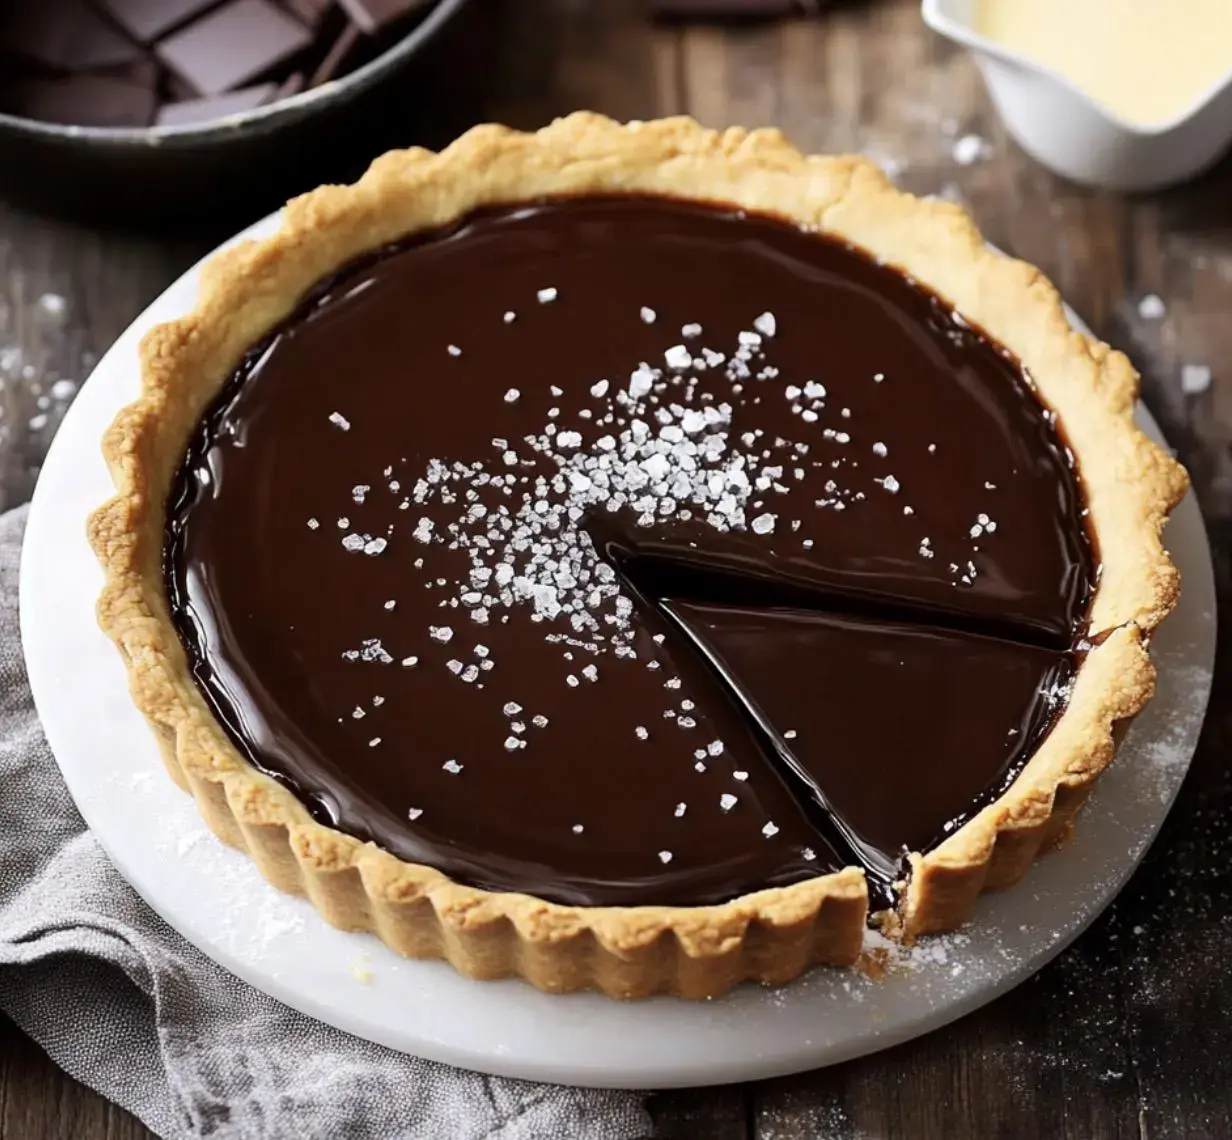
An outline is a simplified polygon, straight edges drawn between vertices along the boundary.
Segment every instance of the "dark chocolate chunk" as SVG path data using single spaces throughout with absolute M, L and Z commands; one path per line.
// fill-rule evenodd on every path
M 277 96 L 280 87 L 274 83 L 264 83 L 215 96 L 165 104 L 159 111 L 156 120 L 157 126 L 182 126 L 210 121 L 245 112 L 267 104 Z
M 292 58 L 312 43 L 312 36 L 304 26 L 267 0 L 233 0 L 219 9 L 160 42 L 156 49 L 157 56 L 199 94 L 205 96 L 217 95 L 244 85 Z
M 0 7 L 0 47 L 48 67 L 64 71 L 78 71 L 131 64 L 140 57 L 139 49 L 80 0 L 10 0 Z
M 132 37 L 143 44 L 150 44 L 173 29 L 217 4 L 220 0 L 98 0 L 105 11 Z
M 278 89 L 271 102 L 277 102 L 291 97 L 303 91 L 306 85 L 305 78 L 302 72 L 293 72 L 278 85 Z
M 370 34 L 374 33 L 396 20 L 423 6 L 425 0 L 338 0 L 339 5 L 345 10 L 352 21 L 363 31 Z
M 316 87 L 331 80 L 345 65 L 348 58 L 353 51 L 361 34 L 359 28 L 354 24 L 348 23 L 335 40 L 311 75 L 309 86 Z
M 1055 708 L 1041 692 L 1062 674 L 1096 574 L 1078 479 L 1060 437 L 1014 361 L 929 293 L 856 251 L 778 220 L 705 206 L 631 197 L 495 207 L 363 259 L 322 284 L 289 320 L 249 354 L 198 429 L 169 502 L 165 569 L 173 615 L 201 691 L 244 755 L 291 786 L 320 819 L 469 882 L 576 903 L 708 903 L 854 862 L 883 877 L 902 844 L 929 846 L 1013 775 Z M 832 757 L 804 717 L 815 672 L 841 706 Z M 816 617 L 797 615 L 763 644 L 753 636 L 803 583 Z M 869 780 L 900 779 L 891 803 L 848 780 L 853 755 Z M 801 772 L 835 809 L 828 817 L 801 788 Z M 675 617 L 700 633 L 691 641 L 656 602 L 675 597 Z M 907 766 L 894 722 L 915 725 Z M 863 751 L 854 739 L 866 717 L 876 718 Z
M 317 30 L 329 14 L 337 8 L 337 0 L 284 0 L 284 5 L 287 9 L 307 26 Z
M 93 127 L 120 127 L 127 128 L 148 126 L 155 112 L 156 96 L 151 87 L 120 78 L 94 75 L 80 75 L 56 79 L 30 79 L 0 86 L 0 100 L 11 113 L 44 122 Z

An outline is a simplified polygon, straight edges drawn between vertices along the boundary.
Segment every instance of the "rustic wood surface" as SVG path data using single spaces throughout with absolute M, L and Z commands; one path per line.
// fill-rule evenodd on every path
M 863 150 L 889 165 L 909 190 L 957 197 L 967 203 L 991 241 L 1041 266 L 1101 336 L 1131 353 L 1144 375 L 1144 396 L 1189 467 L 1209 526 L 1223 599 L 1232 580 L 1232 159 L 1189 187 L 1150 197 L 1128 198 L 1077 189 L 1040 170 L 1005 138 L 968 57 L 925 30 L 913 0 L 842 4 L 814 19 L 740 26 L 655 27 L 633 0 L 496 0 L 483 7 L 494 58 L 481 105 L 465 112 L 529 127 L 574 108 L 588 107 L 626 118 L 687 111 L 708 124 L 781 125 L 802 147 L 827 151 Z M 659 1094 L 651 1100 L 658 1136 L 707 1140 L 1002 1137 L 1212 1140 L 1232 1135 L 1232 783 L 1227 764 L 1232 718 L 1227 667 L 1217 675 L 1213 707 L 1193 770 L 1158 843 L 1115 905 L 1076 944 L 1028 984 L 945 1030 L 883 1054 L 824 1071 L 739 1087 Z M 67 402 L 65 379 L 76 381 L 153 295 L 235 225 L 187 236 L 109 232 L 0 208 L 0 507 L 28 499 L 45 449 Z M 9 1023 L 0 1019 L 0 1136 L 8 1140 L 133 1140 L 149 1135 L 140 1124 L 60 1072 Z M 1163 298 L 1162 316 L 1138 307 L 1147 293 Z M 1213 383 L 1203 389 L 1202 365 L 1213 369 Z

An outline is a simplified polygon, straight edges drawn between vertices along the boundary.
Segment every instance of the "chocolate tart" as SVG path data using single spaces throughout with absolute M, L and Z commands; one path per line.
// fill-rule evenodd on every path
M 477 127 L 439 155 L 418 149 L 384 155 L 355 186 L 325 187 L 290 203 L 277 236 L 231 249 L 207 264 L 197 310 L 144 339 L 142 397 L 119 415 L 103 442 L 118 494 L 91 517 L 90 537 L 107 574 L 98 617 L 128 663 L 133 699 L 154 728 L 168 768 L 221 839 L 247 851 L 275 886 L 308 896 L 331 924 L 375 933 L 403 955 L 444 958 L 473 978 L 520 976 L 546 990 L 711 997 L 746 979 L 782 983 L 813 965 L 854 963 L 870 917 L 904 939 L 959 926 L 983 889 L 1013 884 L 1040 850 L 1066 838 L 1123 725 L 1153 693 L 1148 635 L 1175 603 L 1179 584 L 1160 531 L 1188 485 L 1183 470 L 1133 426 L 1137 378 L 1126 357 L 1069 328 L 1056 292 L 1033 268 L 991 252 L 960 209 L 900 193 L 863 159 L 804 157 L 773 131 L 706 131 L 686 118 L 625 125 L 579 113 L 534 134 Z

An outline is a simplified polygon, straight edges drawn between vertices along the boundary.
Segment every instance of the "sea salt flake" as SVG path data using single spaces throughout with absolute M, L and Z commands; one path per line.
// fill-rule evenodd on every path
M 751 523 L 750 527 L 754 533 L 761 535 L 771 534 L 774 531 L 777 517 L 774 513 L 764 513 L 754 518 Z
M 765 311 L 753 321 L 753 328 L 766 337 L 773 338 L 776 334 L 776 330 L 777 322 L 773 312 Z
M 447 348 L 449 355 L 456 358 L 462 356 L 462 351 L 459 346 L 450 343 Z
M 771 821 L 769 821 L 762 827 L 762 834 L 767 838 L 771 838 L 779 832 L 778 826 Z
M 457 774 L 461 772 L 464 766 L 453 759 L 449 759 L 442 765 L 442 769 L 452 774 Z
M 454 631 L 450 626 L 429 626 L 429 635 L 431 639 L 445 645 L 452 639 Z
M 687 339 L 692 339 L 700 336 L 703 330 L 701 324 L 693 322 L 683 325 L 681 329 L 681 335 Z
M 730 811 L 738 802 L 738 797 L 731 793 L 723 793 L 719 799 L 720 808 L 725 812 Z
M 643 306 L 640 310 L 640 316 L 642 321 L 647 324 L 653 324 L 657 317 L 655 310 L 649 307 Z
M 1137 307 L 1138 314 L 1142 319 L 1153 320 L 1162 318 L 1166 311 L 1164 303 L 1158 295 L 1152 294 L 1146 294 L 1139 301 Z
M 542 304 L 550 303 L 556 300 L 558 296 L 558 290 L 554 287 L 546 287 L 537 291 L 537 300 Z
M 1181 386 L 1183 394 L 1194 395 L 1203 393 L 1210 387 L 1212 380 L 1212 371 L 1209 366 L 1196 364 L 1185 364 L 1181 370 Z
M 663 850 L 658 853 L 659 860 L 664 864 L 667 864 L 671 862 L 673 857 L 672 851 Z
M 748 777 L 748 772 L 743 770 L 735 770 L 732 774 L 733 778 L 738 781 L 743 782 L 747 781 Z
M 649 737 L 649 731 L 645 726 L 637 725 L 634 730 L 635 734 L 639 740 L 646 741 Z
M 967 134 L 957 139 L 952 148 L 952 158 L 959 165 L 968 166 L 984 158 L 991 153 L 991 147 L 985 139 L 975 134 Z
M 409 820 L 414 821 L 418 820 L 423 814 L 423 809 L 413 807 L 408 809 L 408 816 Z
M 689 369 L 692 363 L 692 357 L 687 348 L 682 344 L 677 344 L 667 349 L 664 354 L 665 361 L 668 367 L 679 370 Z
M 350 422 L 338 412 L 335 411 L 328 417 L 330 422 L 344 431 L 349 431 L 351 426 Z
M 584 825 L 580 824 L 574 824 L 571 829 L 573 834 L 578 835 L 583 834 L 584 830 Z
M 517 401 L 520 396 L 520 391 L 515 388 L 509 388 L 504 395 L 504 402 L 511 404 Z
M 677 818 L 681 818 L 686 814 L 687 808 L 687 803 L 681 802 L 675 806 L 674 816 Z

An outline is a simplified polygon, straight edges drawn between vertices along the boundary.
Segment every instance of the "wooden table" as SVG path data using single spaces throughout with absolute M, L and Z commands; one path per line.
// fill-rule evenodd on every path
M 817 19 L 739 27 L 654 28 L 632 0 L 504 0 L 488 10 L 500 55 L 481 114 L 527 128 L 582 106 L 630 119 L 687 111 L 708 124 L 780 125 L 804 148 L 825 151 L 863 150 L 895 168 L 903 187 L 965 200 L 991 241 L 1040 266 L 1101 336 L 1128 351 L 1144 372 L 1144 396 L 1190 468 L 1211 534 L 1222 596 L 1232 574 L 1232 159 L 1194 185 L 1153 197 L 1127 198 L 1081 190 L 1049 176 L 1006 140 L 969 59 L 925 30 L 913 0 L 843 5 Z M 1214 704 L 1192 772 L 1159 841 L 1118 902 L 1075 945 L 1029 983 L 952 1027 L 880 1055 L 811 1074 L 743 1086 L 660 1094 L 651 1100 L 659 1136 L 702 1140 L 1009 1137 L 1211 1140 L 1232 1136 L 1232 782 L 1226 762 L 1232 729 L 1227 668 L 1216 677 Z M 0 347 L 17 346 L 29 371 L 0 354 L 6 382 L 0 397 L 0 506 L 26 500 L 64 404 L 50 394 L 54 379 L 77 379 L 155 294 L 225 232 L 174 238 L 88 229 L 0 207 Z M 149 1135 L 139 1123 L 62 1074 L 10 1024 L 0 1021 L 0 1137 L 16 1140 L 128 1140 Z M 969 134 L 987 141 L 987 151 L 966 165 L 955 161 L 955 142 Z M 1138 304 L 1148 293 L 1163 298 L 1162 317 Z

